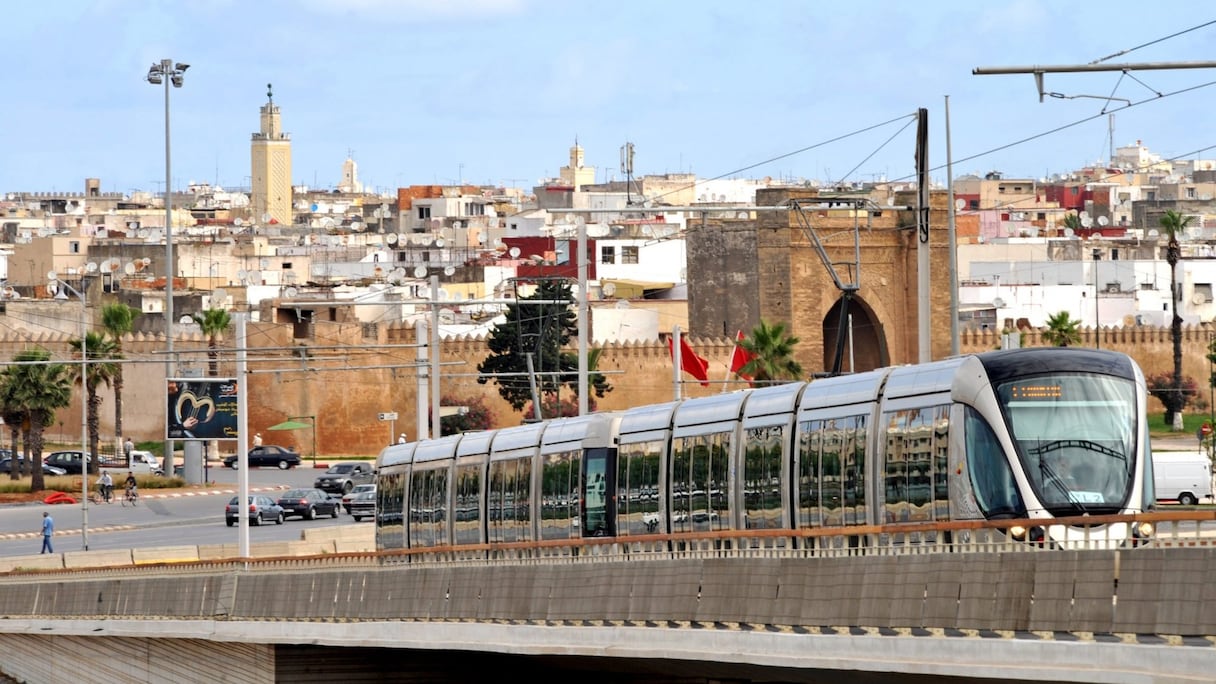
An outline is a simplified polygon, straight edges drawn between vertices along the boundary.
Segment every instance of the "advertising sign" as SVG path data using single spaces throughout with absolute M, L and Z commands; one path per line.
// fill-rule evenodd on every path
M 196 378 L 173 378 L 167 381 L 167 410 L 166 439 L 187 440 L 237 439 L 238 387 L 236 380 L 231 378 Z

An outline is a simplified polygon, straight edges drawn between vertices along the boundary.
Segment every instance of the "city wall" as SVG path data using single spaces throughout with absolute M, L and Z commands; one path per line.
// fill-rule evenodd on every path
M 417 436 L 417 401 L 420 376 L 430 364 L 418 360 L 414 328 L 403 324 L 378 327 L 372 332 L 358 323 L 316 323 L 308 342 L 294 338 L 292 325 L 249 323 L 247 333 L 249 432 L 261 431 L 265 443 L 293 446 L 306 458 L 314 454 L 323 457 L 374 455 L 404 430 L 411 439 Z M 594 402 L 595 410 L 614 410 L 674 400 L 676 393 L 671 356 L 664 342 L 606 344 L 598 366 L 614 389 Z M 163 440 L 166 409 L 164 336 L 133 335 L 124 340 L 124 432 L 138 442 Z M 476 367 L 489 353 L 482 338 L 458 338 L 441 341 L 441 395 L 451 404 L 481 397 L 494 416 L 494 428 L 519 424 L 525 418 L 499 397 L 495 383 L 478 384 Z M 1082 332 L 1081 346 L 1118 350 L 1134 357 L 1147 375 L 1173 372 L 1173 346 L 1169 328 L 1139 327 Z M 709 362 L 709 385 L 704 386 L 687 374 L 680 374 L 679 392 L 682 397 L 703 396 L 747 387 L 727 372 L 733 340 L 689 336 L 691 347 Z M 1183 327 L 1183 377 L 1194 379 L 1200 391 L 1189 412 L 1208 413 L 1210 366 L 1205 354 L 1213 333 L 1207 327 Z M 9 359 L 22 348 L 43 347 L 70 363 L 70 335 L 0 337 L 0 358 Z M 177 375 L 208 374 L 207 342 L 200 335 L 174 340 L 179 363 Z M 59 411 L 47 435 L 52 441 L 79 442 L 81 433 L 79 388 L 75 388 L 71 406 Z M 991 331 L 963 331 L 959 351 L 966 353 L 999 348 L 999 335 Z M 102 387 L 101 429 L 104 440 L 114 437 L 114 404 L 112 387 Z M 216 366 L 220 376 L 236 375 L 232 338 L 221 339 Z M 269 426 L 303 417 L 316 428 L 268 433 Z M 1026 330 L 1023 346 L 1044 346 L 1040 331 Z M 399 418 L 391 424 L 377 418 L 383 412 L 396 412 Z M 235 441 L 218 444 L 221 453 L 235 452 Z M 1162 411 L 1156 399 L 1150 399 L 1149 411 Z

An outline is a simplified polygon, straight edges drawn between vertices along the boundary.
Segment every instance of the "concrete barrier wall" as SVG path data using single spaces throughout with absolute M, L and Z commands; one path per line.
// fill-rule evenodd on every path
M 371 568 L 165 576 L 132 575 L 113 578 L 48 582 L 10 573 L 0 585 L 0 615 L 11 617 L 82 617 L 135 616 L 241 620 L 375 620 L 392 619 L 443 620 L 574 621 L 601 620 L 735 622 L 755 624 L 1162 634 L 1216 634 L 1216 617 L 1208 607 L 1216 597 L 1216 549 L 1144 550 L 1113 552 L 1063 552 L 814 559 L 745 559 L 657 560 L 539 565 L 458 567 L 387 566 Z

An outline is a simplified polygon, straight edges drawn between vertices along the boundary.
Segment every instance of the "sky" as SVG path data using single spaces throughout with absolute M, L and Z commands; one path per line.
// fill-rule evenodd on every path
M 1113 1 L 1092 5 L 1040 0 L 824 3 L 810 0 L 619 0 L 613 3 L 555 0 L 56 0 L 6 4 L 0 54 L 7 95 L 1 114 L 0 191 L 83 192 L 85 178 L 100 178 L 103 192 L 163 191 L 165 175 L 165 88 L 145 81 L 150 66 L 163 58 L 189 64 L 182 89 L 170 88 L 171 180 L 176 191 L 195 181 L 248 188 L 251 139 L 270 85 L 292 144 L 293 183 L 332 190 L 349 155 L 368 190 L 384 192 L 415 184 L 471 183 L 529 187 L 558 174 L 576 140 L 599 181 L 622 178 L 620 148 L 634 144 L 634 175 L 693 172 L 700 178 L 786 178 L 829 182 L 913 179 L 917 109 L 928 112 L 929 163 L 934 182 L 970 174 L 999 171 L 1007 178 L 1047 177 L 1110 158 L 1111 148 L 1141 143 L 1164 157 L 1216 159 L 1216 68 L 1045 74 L 1042 103 L 1032 75 L 974 75 L 976 68 L 1182 62 L 1216 60 L 1216 10 L 1191 0 Z

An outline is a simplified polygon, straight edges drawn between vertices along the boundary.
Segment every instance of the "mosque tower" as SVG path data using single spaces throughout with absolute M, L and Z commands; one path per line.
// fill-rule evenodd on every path
M 281 131 L 280 112 L 279 107 L 273 103 L 271 84 L 267 84 L 268 102 L 260 108 L 260 131 L 252 135 L 251 150 L 251 203 L 253 211 L 253 220 L 258 223 L 270 223 L 266 216 L 280 224 L 289 225 L 293 224 L 292 205 L 291 156 L 290 134 Z

